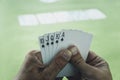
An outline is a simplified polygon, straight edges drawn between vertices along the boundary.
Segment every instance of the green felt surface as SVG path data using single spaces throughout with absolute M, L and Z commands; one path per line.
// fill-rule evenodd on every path
M 50 32 L 58 31 L 62 29 L 76 29 L 81 30 L 92 33 L 94 37 L 90 49 L 94 51 L 100 56 L 102 57 L 109 63 L 111 71 L 113 76 L 113 80 L 120 80 L 120 75 L 119 71 L 120 65 L 120 15 L 119 17 L 120 11 L 120 0 L 98 0 L 100 1 L 94 0 L 61 0 L 55 3 L 47 4 L 48 3 L 43 3 L 38 0 L 0 0 L 0 80 L 13 80 L 13 79 L 17 73 L 22 63 L 27 52 L 34 49 L 40 49 L 39 47 L 38 36 Z M 40 13 L 60 11 L 65 10 L 69 11 L 70 10 L 81 10 L 90 9 L 92 8 L 96 8 L 102 11 L 107 17 L 106 19 L 102 20 L 93 20 L 72 22 L 60 23 L 56 24 L 42 25 L 27 27 L 21 27 L 18 22 L 18 16 L 24 14 L 35 14 Z

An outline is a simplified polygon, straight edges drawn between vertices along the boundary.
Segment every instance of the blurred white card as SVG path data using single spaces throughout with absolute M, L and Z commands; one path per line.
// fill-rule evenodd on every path
M 63 30 L 61 35 L 62 35 L 60 39 L 62 41 L 60 42 L 59 43 L 59 47 L 57 52 L 56 53 L 62 49 L 65 48 L 70 47 L 68 46 L 73 45 L 77 46 L 77 47 L 79 50 L 81 54 L 81 55 L 84 59 L 85 60 L 86 60 L 90 46 L 92 39 L 92 35 L 81 31 L 75 30 Z M 63 75 L 66 76 L 72 76 L 76 71 L 71 64 L 67 64 L 63 70 L 58 74 L 58 77 L 62 77 Z

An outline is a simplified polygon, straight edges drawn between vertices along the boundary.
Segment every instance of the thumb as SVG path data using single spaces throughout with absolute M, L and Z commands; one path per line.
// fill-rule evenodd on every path
M 87 78 L 91 78 L 92 76 L 92 79 L 99 80 L 97 79 L 101 80 L 103 79 L 100 79 L 100 75 L 103 74 L 102 71 L 97 68 L 86 63 L 84 59 L 82 57 L 78 49 L 76 48 L 78 47 L 72 46 L 71 46 L 67 49 L 71 51 L 73 55 L 72 54 L 71 60 L 70 60 L 73 65 L 79 69 L 79 72 L 86 76 Z
M 50 75 L 48 76 L 55 77 L 56 77 L 59 72 L 63 69 L 70 59 L 72 55 L 72 54 L 69 50 L 65 49 L 66 50 L 61 50 L 54 58 L 48 66 L 44 71 L 46 72 L 44 73 L 50 74 L 52 75 Z M 52 73 L 53 74 L 51 74 L 51 73 Z

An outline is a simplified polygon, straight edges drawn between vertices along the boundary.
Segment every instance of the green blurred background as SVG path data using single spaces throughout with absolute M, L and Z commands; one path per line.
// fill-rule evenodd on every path
M 39 47 L 38 36 L 50 32 L 59 31 L 62 29 L 76 29 L 81 30 L 92 33 L 94 37 L 90 49 L 94 51 L 100 56 L 102 57 L 109 63 L 113 78 L 113 80 L 120 80 L 120 72 L 119 74 L 120 68 L 120 40 L 120 0 L 98 0 L 100 1 L 94 0 L 59 0 L 58 2 L 52 3 L 44 3 L 39 0 L 0 0 L 0 80 L 13 80 L 13 79 L 17 73 L 22 63 L 27 52 L 31 50 L 35 49 L 39 50 L 40 48 Z M 66 10 L 68 11 L 71 10 L 84 10 L 89 9 L 91 8 L 96 8 L 102 11 L 107 17 L 106 19 L 100 20 L 94 20 L 71 22 L 52 24 L 41 24 L 37 26 L 30 26 L 24 27 L 19 25 L 18 18 L 19 15 L 26 14 L 33 14 L 51 12 Z

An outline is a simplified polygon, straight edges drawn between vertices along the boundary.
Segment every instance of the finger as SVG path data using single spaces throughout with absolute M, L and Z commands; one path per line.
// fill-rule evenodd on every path
M 110 71 L 108 63 L 103 59 L 95 54 L 93 51 L 89 51 L 88 57 L 86 61 L 87 63 L 98 68 L 103 71 L 105 76 L 109 76 L 108 78 L 110 78 L 105 80 L 112 80 L 112 76 Z M 106 74 L 107 74 L 108 75 L 106 75 Z
M 34 50 L 30 52 L 26 55 L 26 62 L 25 60 L 26 67 L 32 66 L 35 67 L 33 66 L 40 67 L 44 67 L 42 59 L 41 52 L 36 50 Z
M 108 66 L 108 65 L 106 61 L 100 57 L 96 55 L 93 51 L 89 51 L 88 56 L 86 62 L 87 63 L 91 65 L 101 69 L 106 69 L 104 68 Z
M 84 74 L 86 77 L 91 78 L 91 75 L 93 79 L 98 80 L 102 80 L 100 75 L 103 75 L 103 72 L 97 68 L 87 64 L 86 63 L 80 54 L 80 53 L 77 48 L 78 47 L 72 46 L 68 48 L 72 53 L 73 55 L 71 58 L 71 60 L 72 64 L 76 66 L 82 74 Z
M 76 64 L 80 62 L 81 63 L 85 63 L 85 62 L 80 53 L 77 47 L 73 45 L 73 46 L 68 47 L 68 50 L 72 52 L 72 56 L 70 61 L 77 66 L 79 64 Z
M 59 72 L 63 69 L 70 59 L 72 55 L 72 54 L 69 50 L 65 49 L 65 50 L 60 51 L 55 57 L 53 60 L 45 70 L 45 73 L 50 74 L 52 75 L 48 75 L 50 76 L 53 77 L 56 77 Z M 51 74 L 51 73 L 52 73 L 53 74 Z

